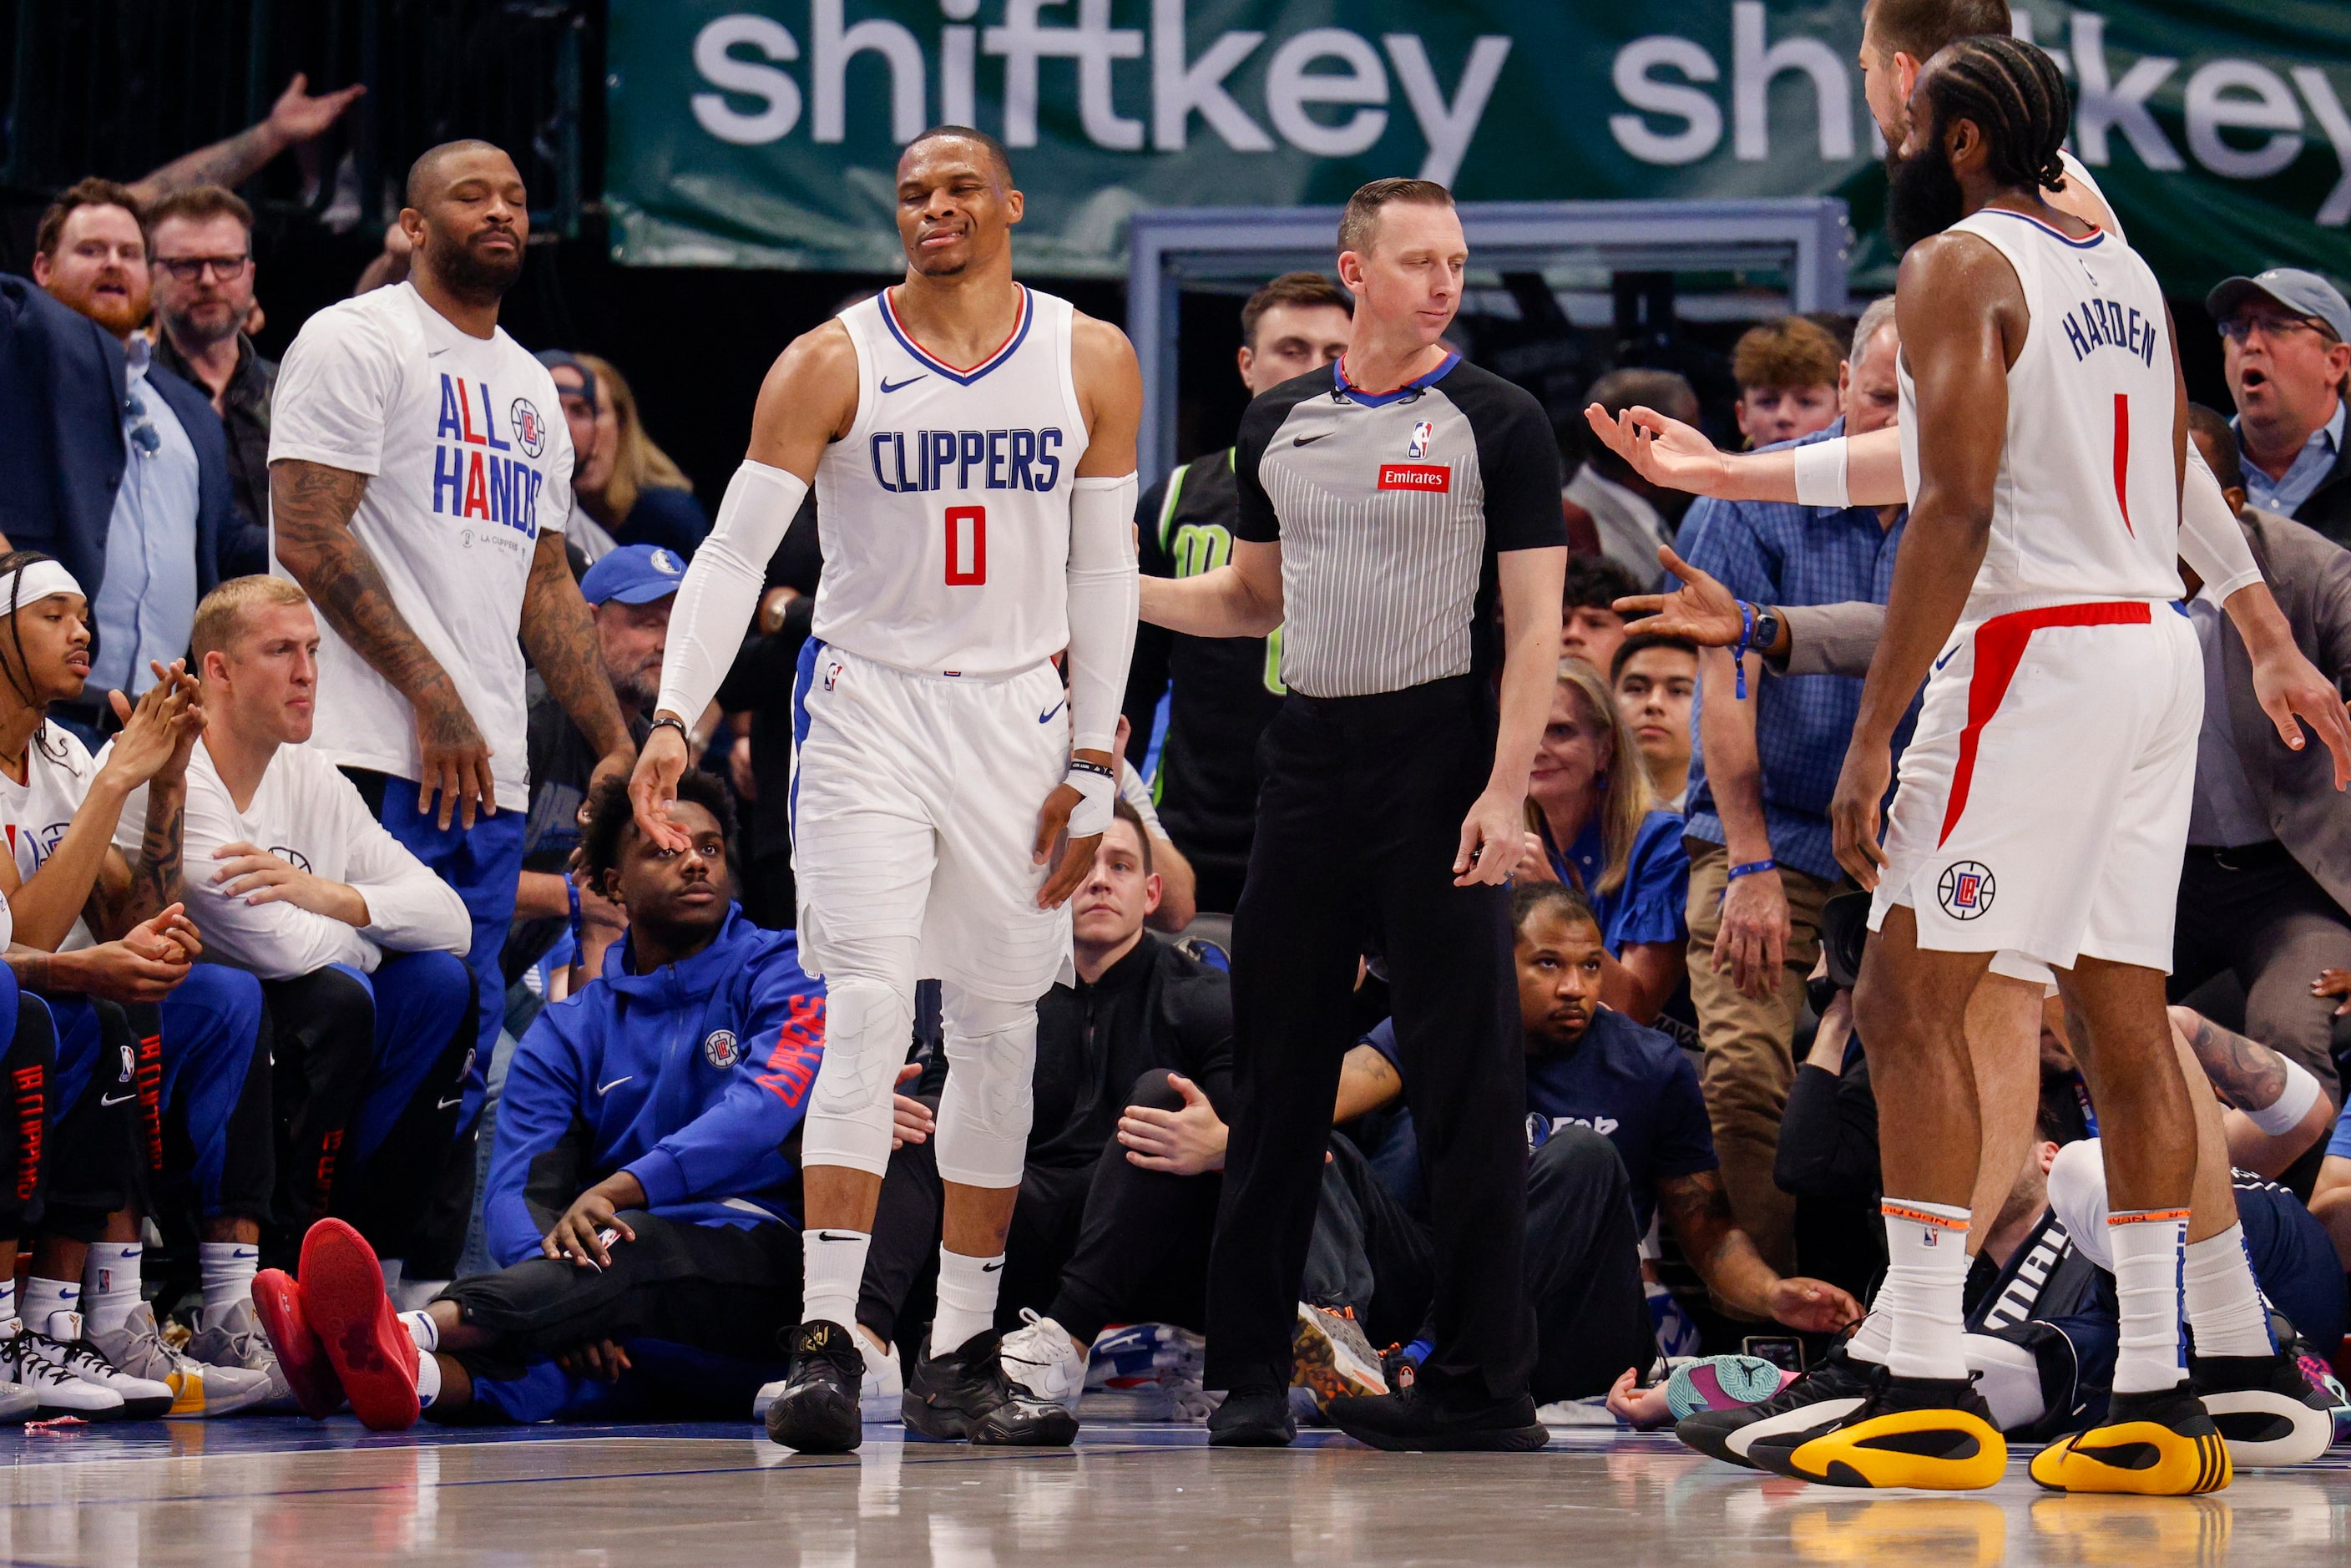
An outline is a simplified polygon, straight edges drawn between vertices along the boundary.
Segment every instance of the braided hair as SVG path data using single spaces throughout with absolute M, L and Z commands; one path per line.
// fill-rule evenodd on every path
M 1986 138 L 1989 174 L 2003 187 L 2061 190 L 2064 183 L 2060 152 L 2070 123 L 2071 107 L 2064 80 L 2050 56 L 2032 45 L 2001 34 L 1962 38 L 1942 48 L 1929 64 L 1925 87 L 1938 132 L 1958 118 L 1975 121 Z
M 0 618 L 5 618 L 13 659 L 0 651 L 0 674 L 18 698 L 29 706 L 42 703 L 33 682 L 18 619 L 23 583 L 22 569 L 37 562 L 53 561 L 56 558 L 37 550 L 18 549 L 0 554 L 0 576 L 7 580 L 6 601 L 0 604 Z M 45 709 L 42 721 L 34 733 L 33 744 L 55 762 L 69 762 L 70 751 L 61 740 L 52 745 Z

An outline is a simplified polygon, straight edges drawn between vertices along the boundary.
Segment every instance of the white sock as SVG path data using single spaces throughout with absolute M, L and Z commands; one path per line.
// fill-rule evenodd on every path
M 420 1352 L 429 1360 L 431 1353 L 437 1351 L 439 1342 L 437 1327 L 426 1311 L 411 1311 L 399 1313 L 400 1320 L 410 1334 Z
M 870 1233 L 827 1228 L 810 1228 L 803 1231 L 804 1273 L 802 1321 L 827 1322 L 847 1328 L 852 1324 L 871 1239 Z
M 1892 1353 L 1892 1313 L 1881 1304 L 1875 1305 L 1844 1347 L 1848 1357 L 1869 1364 L 1885 1364 Z
M 89 1333 L 119 1332 L 134 1308 L 141 1301 L 141 1276 L 142 1243 L 95 1242 L 89 1247 L 85 1264 L 83 1299 Z
M 35 1275 L 27 1278 L 24 1309 L 25 1317 L 37 1332 L 47 1333 L 51 1313 L 57 1312 L 79 1313 L 81 1291 L 78 1282 L 56 1281 Z
M 2118 1394 L 2160 1391 L 2177 1385 L 2182 1375 L 2179 1338 L 2181 1251 L 2187 1215 L 2184 1209 L 2116 1212 L 2108 1218 L 2108 1242 L 2113 1253 L 2119 1309 L 2119 1348 L 2111 1387 Z
M 2232 1224 L 2227 1230 L 2199 1241 L 2185 1243 L 2182 1271 L 2186 1313 L 2199 1356 L 2267 1356 L 2276 1352 L 2269 1317 L 2252 1272 L 2241 1224 Z
M 931 1330 L 930 1354 L 935 1357 L 950 1353 L 994 1325 L 998 1281 L 1004 1260 L 1003 1254 L 985 1259 L 954 1253 L 942 1246 L 937 1290 L 937 1311 Z
M 1891 1318 L 1886 1364 L 1896 1376 L 1936 1379 L 1964 1379 L 1968 1375 L 1963 1339 L 1963 1294 L 1970 1261 L 1964 1246 L 1970 1218 L 1968 1208 L 1886 1197 L 1880 1207 L 1887 1237 L 1889 1265 L 1875 1307 Z
M 199 1260 L 203 1295 L 202 1311 L 207 1324 L 238 1305 L 250 1302 L 252 1284 L 258 1269 L 258 1245 L 231 1241 L 199 1243 Z
M 4 1280 L 0 1280 L 0 1325 L 5 1325 L 18 1321 L 16 1279 L 11 1273 Z
M 417 1388 L 420 1408 L 430 1407 L 441 1391 L 443 1384 L 442 1373 L 434 1354 L 420 1349 L 417 1368 Z

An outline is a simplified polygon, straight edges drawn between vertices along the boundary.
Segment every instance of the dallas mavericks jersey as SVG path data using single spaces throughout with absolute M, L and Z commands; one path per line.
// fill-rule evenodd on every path
M 2008 374 L 2006 437 L 1995 489 L 1991 535 L 1963 618 L 1970 622 L 2038 603 L 2101 599 L 2171 601 L 2183 592 L 2176 564 L 2180 472 L 2172 445 L 2176 409 L 2173 358 L 2162 291 L 2144 261 L 2114 234 L 2098 230 L 2079 241 L 2018 212 L 1985 207 L 1951 227 L 1989 242 L 2008 260 L 2019 279 L 2029 311 L 2028 339 Z M 1906 365 L 1899 370 L 1902 446 L 1907 486 L 1915 498 L 1918 484 L 1917 417 L 1914 387 Z
M 921 674 L 978 676 L 1007 674 L 1037 666 L 1068 644 L 1066 571 L 1074 472 L 1089 441 L 1073 385 L 1071 340 L 1072 308 L 1067 301 L 1022 287 L 1018 318 L 1005 342 L 976 367 L 954 367 L 924 349 L 894 314 L 890 289 L 841 314 L 856 350 L 860 380 L 857 416 L 847 436 L 829 446 L 818 466 L 816 487 L 824 569 L 813 613 L 813 635 L 867 659 Z

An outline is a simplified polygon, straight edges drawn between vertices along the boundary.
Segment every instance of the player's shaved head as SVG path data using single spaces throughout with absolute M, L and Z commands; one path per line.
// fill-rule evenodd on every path
M 929 128 L 909 142 L 901 156 L 901 168 L 925 145 L 941 141 L 957 141 L 968 143 L 977 148 L 992 165 L 1004 189 L 1008 190 L 1014 186 L 1014 177 L 1008 151 L 997 138 L 982 131 L 967 126 L 946 124 Z
M 435 193 L 457 176 L 445 171 L 453 160 L 477 153 L 492 154 L 514 169 L 510 155 L 495 144 L 479 139 L 464 139 L 442 143 L 426 150 L 412 163 L 405 181 L 403 201 L 407 207 L 422 210 Z

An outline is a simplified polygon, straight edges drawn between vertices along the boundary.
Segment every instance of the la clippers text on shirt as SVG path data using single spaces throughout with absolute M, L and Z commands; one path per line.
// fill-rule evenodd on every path
M 502 419 L 490 385 L 444 373 L 434 455 L 433 510 L 437 514 L 480 520 L 510 528 L 528 538 L 538 538 L 538 498 L 545 476 L 529 460 L 545 452 L 548 434 L 545 417 L 528 399 L 514 398 Z M 513 440 L 501 439 L 500 423 L 509 425 Z

